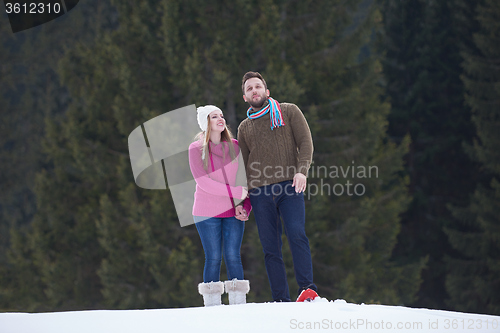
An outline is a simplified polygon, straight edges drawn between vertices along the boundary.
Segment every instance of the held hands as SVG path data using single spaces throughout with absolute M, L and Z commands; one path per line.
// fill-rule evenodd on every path
M 295 188 L 296 193 L 300 193 L 305 191 L 307 182 L 307 178 L 304 174 L 300 173 L 296 173 L 293 179 L 293 182 L 292 187 L 296 187 Z
M 248 216 L 246 211 L 241 204 L 240 206 L 236 206 L 235 209 L 236 214 L 235 216 L 238 220 L 242 221 L 246 221 L 248 220 Z M 244 200 L 247 198 L 248 194 L 248 188 L 246 187 L 242 187 L 242 194 L 241 199 Z
M 248 220 L 248 216 L 246 210 L 240 205 L 235 207 L 236 213 L 235 217 L 239 220 L 242 221 L 246 221 Z

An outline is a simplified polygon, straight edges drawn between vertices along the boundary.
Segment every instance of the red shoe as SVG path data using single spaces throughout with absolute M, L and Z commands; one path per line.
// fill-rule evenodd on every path
M 310 302 L 319 296 L 316 291 L 315 291 L 311 289 L 304 289 L 298 297 L 296 301 L 297 302 L 303 302 L 305 301 Z

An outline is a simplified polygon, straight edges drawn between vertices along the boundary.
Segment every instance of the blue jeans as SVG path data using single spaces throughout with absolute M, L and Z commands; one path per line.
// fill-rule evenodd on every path
M 245 222 L 239 220 L 234 217 L 225 218 L 205 217 L 194 216 L 195 224 L 201 239 L 205 254 L 205 262 L 203 276 L 204 283 L 220 281 L 220 271 L 222 260 L 222 254 L 224 254 L 224 258 L 227 271 L 228 280 L 236 279 L 243 280 L 244 276 L 240 253 L 244 230 Z
M 265 256 L 265 264 L 274 300 L 290 301 L 290 297 L 285 267 L 282 254 L 282 218 L 283 224 L 290 248 L 293 260 L 295 275 L 300 291 L 306 288 L 317 289 L 313 282 L 313 275 L 312 262 L 309 242 L 305 232 L 305 206 L 303 193 L 296 193 L 291 180 L 255 188 L 250 191 L 250 198 L 254 213 L 260 239 Z

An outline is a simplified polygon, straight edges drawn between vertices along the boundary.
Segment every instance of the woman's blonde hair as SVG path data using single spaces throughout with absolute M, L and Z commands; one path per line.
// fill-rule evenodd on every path
M 209 118 L 206 131 L 202 131 L 197 134 L 194 139 L 196 141 L 200 141 L 201 143 L 202 159 L 205 170 L 208 170 L 209 151 L 208 151 L 211 132 L 211 127 L 210 120 Z M 223 156 L 223 161 L 225 161 L 225 149 L 224 142 L 228 144 L 229 148 L 229 152 L 232 162 L 234 162 L 236 157 L 234 146 L 232 142 L 233 136 L 227 124 L 221 134 L 221 140 Z M 208 118 L 211 116 L 209 115 L 206 117 Z

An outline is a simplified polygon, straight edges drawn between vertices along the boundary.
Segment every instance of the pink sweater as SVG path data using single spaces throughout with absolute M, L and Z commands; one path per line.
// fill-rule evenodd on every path
M 207 156 L 208 160 L 208 173 L 205 169 L 202 159 L 201 142 L 197 141 L 193 142 L 189 147 L 189 162 L 192 174 L 196 182 L 196 190 L 194 194 L 194 203 L 192 214 L 196 216 L 221 217 L 232 217 L 236 214 L 230 199 L 222 168 L 223 168 L 229 183 L 229 188 L 234 199 L 234 204 L 237 205 L 242 202 L 241 198 L 243 186 L 247 186 L 244 165 L 241 156 L 237 140 L 233 139 L 234 146 L 236 155 L 236 159 L 232 162 L 227 141 L 216 145 L 210 142 L 210 148 L 215 172 L 212 171 L 210 156 Z M 249 215 L 251 209 L 251 204 L 248 197 L 243 202 L 243 206 Z M 222 145 L 224 145 L 225 163 L 223 163 Z M 242 163 L 237 163 L 239 158 Z M 237 185 L 237 175 L 239 180 Z

